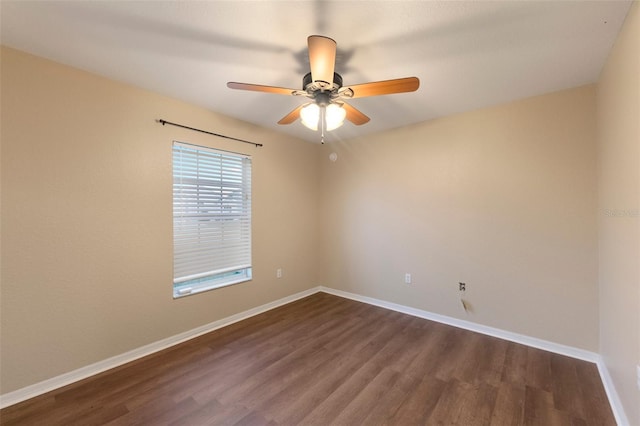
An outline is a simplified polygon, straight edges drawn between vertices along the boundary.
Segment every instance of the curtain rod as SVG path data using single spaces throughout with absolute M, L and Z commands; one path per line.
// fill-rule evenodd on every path
M 244 143 L 251 144 L 257 147 L 262 147 L 263 144 L 249 141 L 224 135 L 195 128 L 171 122 L 161 119 L 156 121 L 164 126 L 166 124 L 187 129 L 208 134 L 219 137 L 233 140 Z

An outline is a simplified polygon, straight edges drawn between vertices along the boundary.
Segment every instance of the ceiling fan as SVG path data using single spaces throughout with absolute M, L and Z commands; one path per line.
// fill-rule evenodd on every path
M 299 118 L 305 126 L 313 130 L 321 129 L 321 141 L 324 142 L 324 133 L 342 125 L 345 118 L 356 125 L 362 125 L 371 120 L 368 116 L 344 101 L 349 99 L 416 91 L 419 87 L 419 78 L 411 77 L 358 84 L 345 87 L 341 76 L 335 72 L 335 64 L 337 44 L 333 39 L 323 36 L 313 35 L 308 37 L 308 48 L 310 68 L 310 72 L 303 77 L 302 90 L 235 82 L 228 82 L 227 87 L 234 89 L 306 97 L 312 100 L 299 106 L 282 118 L 278 123 L 282 125 L 291 124 Z

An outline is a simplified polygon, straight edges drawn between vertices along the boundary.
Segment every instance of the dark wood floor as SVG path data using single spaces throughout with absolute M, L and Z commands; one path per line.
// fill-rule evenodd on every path
M 384 424 L 407 425 L 616 425 L 595 365 L 555 354 L 326 294 L 320 293 L 205 335 L 164 351 L 36 398 L 4 409 L 0 413 L 1 425 L 235 425 L 371 425 Z

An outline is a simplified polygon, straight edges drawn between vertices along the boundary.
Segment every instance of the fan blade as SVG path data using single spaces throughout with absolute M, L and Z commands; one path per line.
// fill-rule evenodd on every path
M 348 103 L 344 102 L 342 107 L 346 112 L 346 119 L 356 125 L 361 125 L 366 123 L 370 121 L 370 118 Z
M 312 78 L 312 81 L 323 81 L 332 86 L 333 82 L 336 54 L 337 44 L 333 39 L 322 36 L 314 35 L 308 37 L 308 46 L 309 60 Z
M 232 89 L 252 91 L 271 93 L 277 94 L 288 95 L 292 95 L 298 90 L 279 87 L 253 84 L 242 83 L 234 82 L 228 82 L 227 87 Z
M 350 98 L 357 98 L 381 95 L 399 93 L 416 91 L 419 87 L 419 79 L 415 77 L 407 77 L 409 78 L 404 78 L 382 81 L 366 83 L 350 86 L 345 89 L 353 91 L 353 96 Z
M 307 105 L 308 104 L 302 104 L 289 113 L 281 119 L 277 124 L 286 125 L 293 123 L 300 117 L 300 112 L 303 107 Z

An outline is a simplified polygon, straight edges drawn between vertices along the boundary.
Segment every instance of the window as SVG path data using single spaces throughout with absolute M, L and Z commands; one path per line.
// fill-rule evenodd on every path
M 174 268 L 173 292 L 174 298 L 250 280 L 252 275 L 251 256 L 251 157 L 178 142 L 173 143 L 173 212 Z

